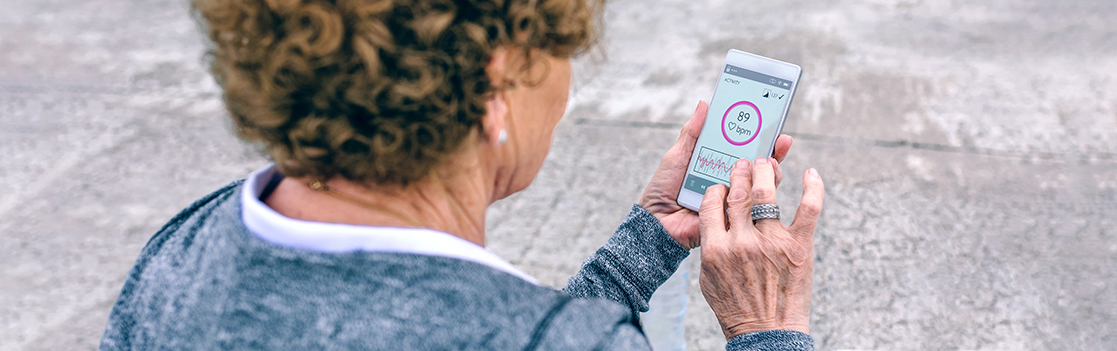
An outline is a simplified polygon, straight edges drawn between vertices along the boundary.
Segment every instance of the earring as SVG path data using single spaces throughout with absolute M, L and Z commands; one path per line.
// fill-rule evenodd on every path
M 498 145 L 502 145 L 506 143 L 508 138 L 508 134 L 506 130 L 502 129 L 499 133 L 497 143 L 498 141 Z

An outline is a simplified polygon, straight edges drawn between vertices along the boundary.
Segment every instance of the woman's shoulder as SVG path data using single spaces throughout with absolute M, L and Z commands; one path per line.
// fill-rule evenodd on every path
M 268 349 L 280 349 L 293 343 L 311 345 L 315 348 L 382 349 L 530 349 L 533 344 L 542 349 L 592 349 L 610 339 L 617 329 L 633 323 L 627 308 L 606 300 L 575 299 L 557 290 L 533 284 L 511 274 L 474 262 L 440 256 L 375 252 L 355 252 L 348 254 L 326 256 L 329 260 L 285 259 L 271 262 L 242 280 L 240 292 L 228 295 L 227 304 L 239 306 L 236 310 L 226 310 L 218 323 L 221 334 L 234 336 L 246 345 L 266 344 Z M 321 326 L 330 326 L 324 330 L 315 329 Z
M 177 244 L 189 248 L 194 241 L 195 233 L 207 225 L 211 227 L 216 225 L 229 224 L 240 224 L 231 222 L 232 217 L 237 217 L 239 206 L 239 200 L 237 196 L 244 183 L 244 179 L 233 181 L 217 190 L 196 200 L 177 214 L 165 224 L 148 240 L 136 261 L 132 274 L 136 274 L 150 263 L 155 256 L 167 246 Z
M 265 346 L 270 349 L 283 349 L 296 344 L 312 348 L 395 349 L 521 349 L 526 345 L 592 346 L 603 340 L 619 325 L 632 322 L 627 309 L 606 300 L 573 299 L 566 294 L 476 262 L 440 256 L 383 252 L 319 253 L 293 249 L 267 243 L 249 234 L 240 221 L 239 191 L 243 183 L 238 180 L 192 203 L 151 238 L 133 269 L 112 313 L 103 340 L 103 349 L 140 348 L 180 343 Z
M 178 213 L 159 230 L 156 233 L 149 241 L 147 246 L 151 246 L 155 242 L 176 231 L 186 222 L 202 220 L 206 218 L 216 210 L 220 209 L 221 205 L 230 203 L 238 200 L 236 196 L 246 180 L 240 179 L 231 182 L 217 190 L 198 199 Z M 226 210 L 230 209 L 226 206 Z

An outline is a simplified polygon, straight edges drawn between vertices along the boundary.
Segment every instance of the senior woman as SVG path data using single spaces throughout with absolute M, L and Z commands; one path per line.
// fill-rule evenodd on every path
M 193 0 L 193 7 L 212 43 L 211 64 L 240 138 L 264 145 L 274 163 L 195 202 L 156 233 L 140 254 L 112 311 L 101 344 L 101 350 L 224 349 L 402 350 L 483 349 L 501 350 L 566 349 L 648 350 L 637 319 L 654 290 L 671 275 L 691 248 L 703 244 L 701 288 L 722 327 L 730 350 L 813 348 L 808 332 L 814 228 L 822 201 L 822 182 L 813 170 L 803 175 L 804 195 L 794 223 L 788 228 L 775 219 L 751 220 L 751 205 L 773 203 L 782 159 L 790 147 L 790 137 L 779 138 L 774 159 L 741 160 L 732 171 L 731 187 L 710 187 L 700 214 L 678 207 L 674 200 L 706 111 L 702 103 L 665 156 L 642 197 L 603 248 L 590 257 L 562 291 L 550 290 L 484 247 L 486 206 L 528 186 L 544 162 L 555 126 L 564 113 L 570 81 L 570 58 L 592 46 L 601 4 L 578 0 L 396 0 Z

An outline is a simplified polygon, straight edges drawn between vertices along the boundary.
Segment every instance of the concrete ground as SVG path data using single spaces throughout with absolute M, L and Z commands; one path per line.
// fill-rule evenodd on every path
M 489 214 L 489 247 L 550 286 L 560 287 L 621 219 L 699 99 L 709 99 L 725 50 L 736 48 L 802 65 L 805 73 L 784 130 L 797 139 L 784 168 L 793 175 L 815 166 L 827 184 L 826 204 L 817 233 L 812 333 L 820 350 L 1104 350 L 1117 344 L 1117 127 L 1117 3 L 1105 0 L 861 1 L 617 0 L 607 6 L 604 59 L 582 60 L 578 65 L 575 101 L 557 131 L 548 162 L 530 189 L 494 205 Z M 0 350 L 94 350 L 108 313 L 135 256 L 155 230 L 191 201 L 265 164 L 263 157 L 231 136 L 218 91 L 201 62 L 203 44 L 182 0 L 5 0 L 0 13 L 0 185 Z M 725 343 L 694 279 L 686 323 L 690 350 L 718 350 Z M 797 204 L 799 185 L 789 180 L 780 189 L 785 215 Z

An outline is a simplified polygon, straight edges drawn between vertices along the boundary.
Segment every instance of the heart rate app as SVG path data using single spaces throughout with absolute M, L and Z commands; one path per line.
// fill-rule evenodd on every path
M 748 101 L 741 101 L 731 105 L 722 118 L 722 132 L 725 138 L 730 144 L 738 146 L 746 145 L 755 140 L 762 125 L 762 118 L 758 107 L 754 104 Z
M 770 154 L 773 141 L 787 103 L 792 82 L 727 64 L 720 78 L 701 134 L 691 160 L 684 188 L 702 194 L 710 186 L 716 184 L 728 184 L 732 167 L 739 158 L 746 158 L 750 160 Z

